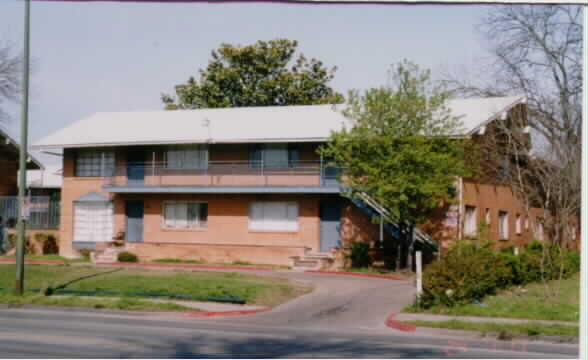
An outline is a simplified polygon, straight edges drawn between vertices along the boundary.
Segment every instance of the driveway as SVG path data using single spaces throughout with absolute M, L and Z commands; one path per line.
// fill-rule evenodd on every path
M 222 319 L 219 321 L 229 321 L 236 324 L 250 324 L 283 326 L 301 328 L 326 329 L 377 329 L 385 327 L 384 321 L 391 312 L 399 312 L 404 307 L 412 303 L 415 293 L 413 282 L 409 280 L 396 280 L 329 274 L 294 272 L 265 272 L 257 275 L 282 277 L 292 281 L 310 284 L 316 287 L 314 291 L 275 308 L 269 312 L 248 316 Z

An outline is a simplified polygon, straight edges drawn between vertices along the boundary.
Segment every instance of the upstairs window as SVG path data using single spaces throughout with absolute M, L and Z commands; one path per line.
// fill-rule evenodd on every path
M 499 219 L 498 223 L 499 237 L 500 240 L 508 240 L 509 236 L 509 226 L 508 221 L 509 223 L 508 217 L 508 213 L 504 211 L 499 211 Z
M 257 145 L 252 147 L 250 151 L 250 167 L 255 168 L 282 168 L 297 167 L 299 160 L 299 148 L 294 144 L 264 144 L 262 145 Z
M 467 205 L 465 206 L 464 227 L 464 233 L 466 236 L 470 236 L 472 237 L 476 236 L 477 230 L 477 224 L 476 207 Z
M 75 176 L 82 177 L 93 177 L 114 176 L 115 160 L 114 152 L 110 150 L 79 149 L 76 154 L 75 169 Z
M 516 234 L 519 235 L 522 233 L 522 218 L 520 214 L 517 214 L 516 217 Z
M 168 148 L 165 154 L 165 167 L 168 169 L 208 169 L 208 148 L 204 145 L 179 145 L 177 146 L 173 146 Z
M 535 234 L 536 240 L 543 241 L 545 237 L 544 234 L 544 230 L 543 219 L 541 218 L 537 218 L 536 221 L 535 230 Z

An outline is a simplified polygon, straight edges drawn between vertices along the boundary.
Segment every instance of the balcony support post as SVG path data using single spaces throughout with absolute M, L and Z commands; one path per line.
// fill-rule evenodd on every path
M 323 156 L 324 155 L 320 154 L 320 161 L 319 178 L 319 186 L 323 186 Z
M 156 155 L 154 150 L 152 153 L 152 170 L 151 179 L 152 177 L 155 181 L 155 167 Z

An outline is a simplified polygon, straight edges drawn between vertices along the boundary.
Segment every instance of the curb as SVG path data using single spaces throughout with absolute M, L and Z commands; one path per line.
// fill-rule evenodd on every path
M 264 307 L 264 308 L 252 310 L 241 310 L 229 311 L 207 312 L 185 312 L 183 315 L 187 317 L 193 317 L 202 318 L 215 317 L 232 316 L 251 315 L 272 310 L 272 307 Z
M 418 328 L 414 325 L 401 322 L 395 319 L 395 317 L 399 314 L 395 313 L 390 313 L 392 314 L 389 314 L 385 321 L 385 325 L 388 327 L 396 329 L 401 331 L 408 332 L 413 332 Z
M 389 280 L 408 280 L 406 279 L 393 276 L 377 274 L 360 273 L 352 272 L 327 271 L 319 270 L 305 270 L 306 273 L 318 273 L 323 274 L 336 275 L 355 276 L 360 277 L 377 278 Z
M 268 267 L 260 267 L 238 266 L 226 266 L 204 265 L 180 264 L 172 264 L 166 263 L 158 264 L 136 263 L 112 262 L 96 262 L 95 265 L 106 265 L 126 267 L 133 267 L 156 268 L 176 268 L 199 269 L 204 269 L 227 270 L 239 270 L 262 271 L 273 271 L 273 269 Z

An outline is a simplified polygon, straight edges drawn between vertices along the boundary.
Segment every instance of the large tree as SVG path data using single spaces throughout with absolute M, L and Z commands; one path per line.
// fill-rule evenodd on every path
M 0 43 L 0 122 L 8 118 L 8 114 L 3 109 L 3 104 L 7 101 L 16 101 L 18 97 L 20 68 L 21 64 L 21 59 L 18 55 L 14 54 L 12 47 L 8 45 L 4 45 Z
M 385 87 L 370 89 L 362 93 L 355 91 L 350 91 L 343 114 L 352 122 L 349 128 L 333 133 L 330 140 L 322 150 L 323 155 L 333 159 L 332 163 L 344 168 L 341 181 L 351 190 L 348 196 L 361 198 L 366 194 L 388 210 L 390 219 L 400 225 L 408 235 L 409 259 L 411 258 L 412 237 L 415 225 L 422 223 L 439 207 L 452 201 L 455 193 L 454 185 L 457 177 L 470 175 L 470 163 L 465 155 L 469 140 L 459 137 L 461 124 L 458 118 L 452 115 L 447 105 L 448 94 L 440 87 L 432 85 L 429 72 L 405 60 L 392 69 L 391 84 Z
M 279 39 L 267 41 L 259 41 L 252 45 L 242 46 L 227 44 L 222 44 L 219 49 L 212 51 L 212 59 L 205 70 L 200 69 L 199 80 L 191 76 L 186 83 L 175 86 L 176 96 L 162 95 L 162 100 L 167 110 L 205 108 L 288 105 L 301 105 L 339 103 L 343 101 L 342 95 L 333 90 L 329 85 L 337 68 L 327 69 L 321 61 L 313 58 L 309 60 L 301 53 L 294 61 L 297 41 Z
M 539 207 L 547 210 L 543 220 L 545 231 L 554 242 L 568 247 L 575 236 L 575 231 L 569 220 L 580 214 L 581 198 L 581 139 L 582 105 L 582 7 L 565 5 L 504 5 L 493 7 L 479 26 L 489 45 L 490 57 L 478 64 L 472 71 L 484 75 L 472 80 L 461 75 L 447 74 L 447 83 L 454 93 L 464 96 L 491 96 L 513 94 L 524 94 L 527 98 L 529 123 L 532 131 L 533 153 L 528 152 L 528 135 L 504 126 L 497 133 L 497 140 L 507 144 L 504 154 L 495 154 L 511 160 L 509 168 L 501 168 L 504 182 L 511 185 L 521 199 L 530 207 Z

